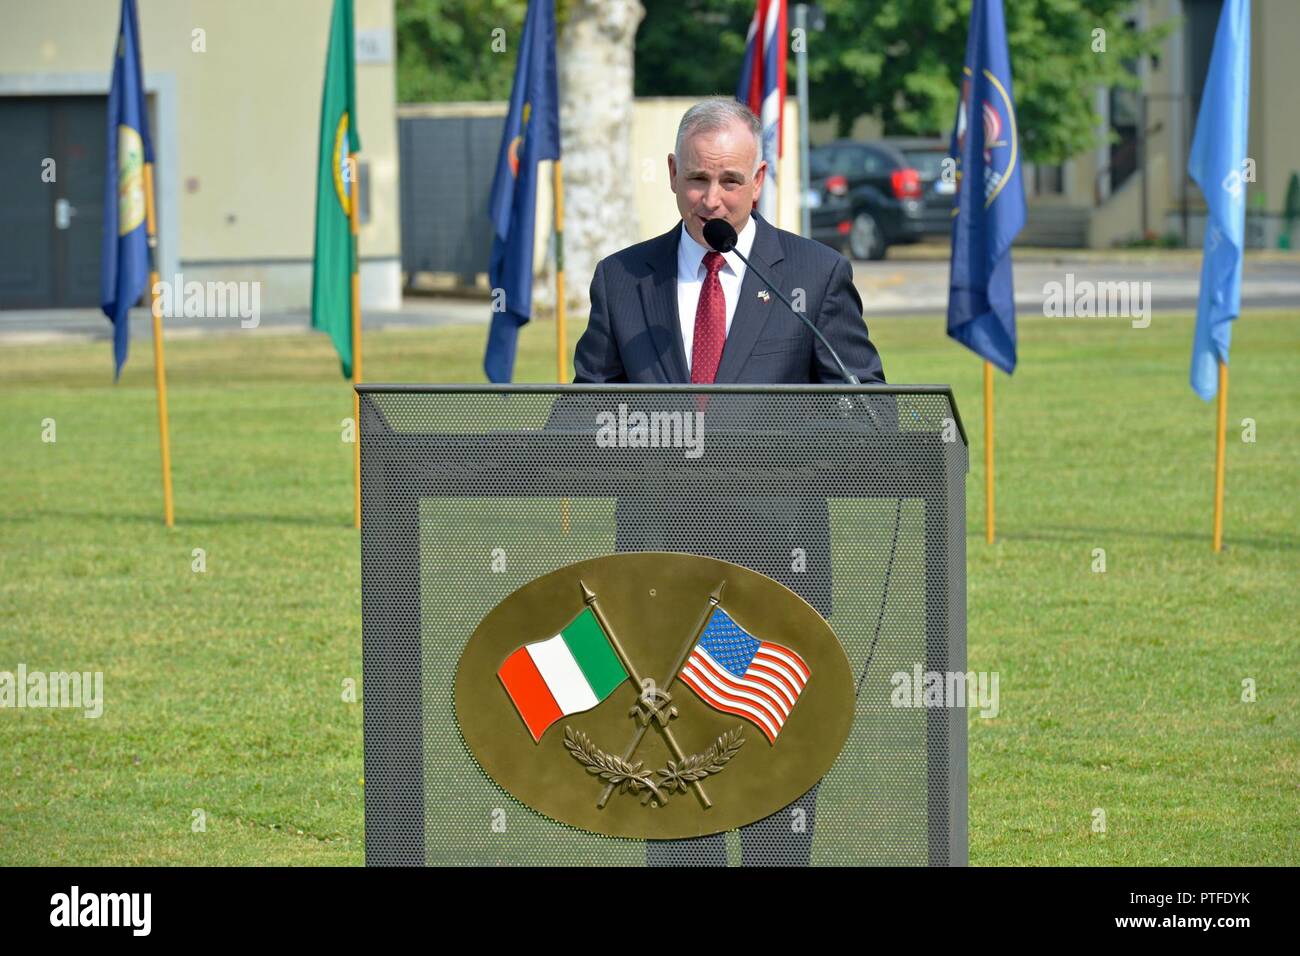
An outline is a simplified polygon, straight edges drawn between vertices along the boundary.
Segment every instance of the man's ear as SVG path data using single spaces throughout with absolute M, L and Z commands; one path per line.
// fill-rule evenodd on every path
M 757 202 L 757 194 L 761 192 L 766 175 L 767 165 L 766 161 L 761 161 L 754 176 L 755 199 Z
M 670 190 L 675 194 L 676 192 L 676 186 L 675 182 L 676 176 L 676 170 L 675 155 L 671 153 L 667 157 Z

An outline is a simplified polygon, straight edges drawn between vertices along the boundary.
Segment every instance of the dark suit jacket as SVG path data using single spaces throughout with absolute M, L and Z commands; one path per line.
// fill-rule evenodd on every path
M 632 494 L 619 496 L 616 509 L 616 551 L 680 551 L 715 557 L 754 569 L 790 587 L 827 618 L 832 613 L 829 518 L 825 498 L 793 495 L 788 489 L 773 487 L 771 495 L 759 498 L 701 494 L 667 500 Z M 680 222 L 670 232 L 611 255 L 598 264 L 591 287 L 592 315 L 575 351 L 575 383 L 690 383 L 678 313 L 676 280 Z M 868 336 L 849 261 L 827 246 L 772 227 L 755 213 L 756 233 L 750 255 L 798 308 L 800 291 L 805 312 L 863 383 L 884 383 L 881 361 Z M 776 384 L 841 383 L 839 370 L 816 337 L 771 294 L 765 302 L 757 294 L 766 287 L 752 268 L 746 270 L 716 378 L 717 383 Z M 706 429 L 812 427 L 834 403 L 802 403 L 758 394 L 712 401 L 706 413 Z M 604 400 L 590 396 L 568 396 L 568 416 L 592 421 L 589 406 Z M 772 461 L 773 468 L 790 467 L 798 462 Z M 680 396 L 685 407 L 696 408 L 690 396 Z
M 591 286 L 591 316 L 574 354 L 575 383 L 686 383 L 690 381 L 678 312 L 676 281 L 681 222 L 665 234 L 615 253 L 598 263 Z M 797 306 L 796 290 L 801 290 L 805 313 L 863 383 L 885 382 L 880 358 L 869 339 L 849 261 L 828 246 L 773 227 L 754 212 L 756 231 L 750 257 Z M 757 294 L 766 288 L 753 269 L 746 270 L 716 378 L 717 383 L 781 384 L 836 383 L 843 381 L 831 357 L 804 324 L 771 294 L 764 302 Z

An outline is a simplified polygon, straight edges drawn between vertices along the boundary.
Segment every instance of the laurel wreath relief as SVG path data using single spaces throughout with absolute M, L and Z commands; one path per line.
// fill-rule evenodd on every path
M 566 726 L 563 744 L 568 751 L 594 775 L 617 787 L 620 793 L 644 793 L 642 804 L 652 800 L 659 806 L 664 806 L 671 794 L 685 792 L 690 784 L 721 771 L 744 744 L 743 726 L 739 726 L 719 736 L 711 748 L 702 753 L 691 755 L 680 761 L 669 760 L 666 767 L 653 771 L 644 769 L 642 761 L 633 763 L 597 748 L 585 733 Z

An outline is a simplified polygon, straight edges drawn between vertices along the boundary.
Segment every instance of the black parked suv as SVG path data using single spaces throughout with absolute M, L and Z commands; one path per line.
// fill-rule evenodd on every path
M 914 242 L 927 235 L 945 235 L 950 232 L 954 187 L 940 175 L 947 151 L 942 141 L 925 139 L 891 139 L 868 142 L 843 140 L 810 150 L 810 195 L 806 198 L 811 210 L 812 238 L 837 248 L 852 259 L 883 259 L 890 244 Z

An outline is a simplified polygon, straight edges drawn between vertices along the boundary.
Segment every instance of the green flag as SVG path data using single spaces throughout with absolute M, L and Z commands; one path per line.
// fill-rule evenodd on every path
M 353 0 L 334 0 L 322 98 L 312 295 L 312 328 L 329 333 L 340 357 L 344 378 L 352 378 L 353 354 L 350 297 L 351 273 L 355 265 L 356 251 L 349 228 L 349 204 L 354 191 L 348 177 L 347 158 L 361 149 L 356 120 Z

